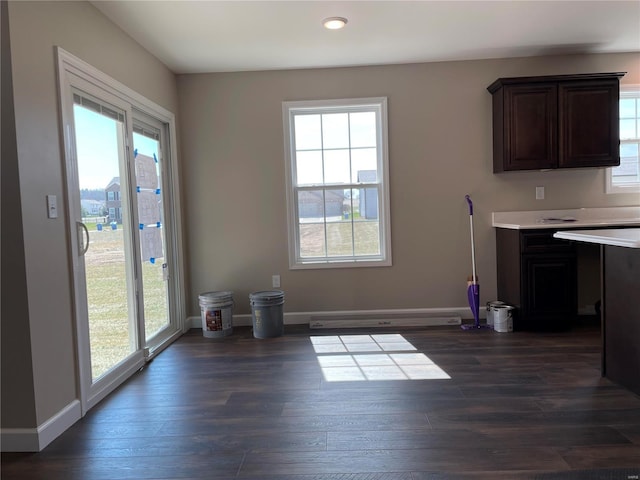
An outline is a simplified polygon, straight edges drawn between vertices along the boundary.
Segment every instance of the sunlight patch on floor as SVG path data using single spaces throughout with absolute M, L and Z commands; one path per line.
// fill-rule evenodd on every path
M 381 334 L 374 335 L 311 336 L 310 340 L 316 353 L 318 361 L 326 381 L 330 382 L 347 381 L 451 379 L 449 375 L 424 354 L 420 352 L 400 334 Z

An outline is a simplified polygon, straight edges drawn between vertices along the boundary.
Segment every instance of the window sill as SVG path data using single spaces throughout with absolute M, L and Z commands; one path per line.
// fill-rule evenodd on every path
M 324 269 L 350 268 L 373 267 L 389 267 L 393 265 L 391 259 L 386 259 L 384 260 L 369 260 L 355 261 L 351 260 L 339 261 L 331 260 L 333 261 L 314 261 L 290 263 L 290 270 Z

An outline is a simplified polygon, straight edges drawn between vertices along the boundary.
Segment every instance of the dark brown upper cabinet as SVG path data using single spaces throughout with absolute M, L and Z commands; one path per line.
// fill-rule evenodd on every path
M 535 170 L 582 167 L 606 167 L 619 165 L 619 80 L 625 73 L 608 73 L 509 78 L 499 78 L 487 88 L 493 98 L 493 129 L 494 173 L 518 170 Z

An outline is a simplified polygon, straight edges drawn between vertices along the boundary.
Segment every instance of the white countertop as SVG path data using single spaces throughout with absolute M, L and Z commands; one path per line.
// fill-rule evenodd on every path
M 556 210 L 521 211 L 503 212 L 492 212 L 492 226 L 497 228 L 520 229 L 559 228 L 565 229 L 591 227 L 597 227 L 604 228 L 610 226 L 640 226 L 640 206 L 632 206 L 628 207 L 604 207 Z
M 557 238 L 605 245 L 636 248 L 640 248 L 640 228 L 624 228 L 622 229 L 611 229 L 558 231 L 553 236 Z

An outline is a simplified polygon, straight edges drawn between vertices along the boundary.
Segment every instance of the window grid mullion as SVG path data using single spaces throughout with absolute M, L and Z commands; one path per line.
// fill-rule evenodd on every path
M 355 257 L 355 233 L 354 214 L 354 210 L 353 193 L 353 189 L 350 189 L 350 215 L 352 230 L 353 245 L 354 251 L 353 249 L 353 254 Z
M 351 118 L 351 113 L 347 113 L 347 129 L 348 141 L 349 163 L 349 179 L 352 184 L 354 180 L 352 177 L 353 168 L 352 161 L 352 153 L 351 130 L 350 126 Z M 355 241 L 355 236 L 353 208 L 353 190 L 350 190 L 350 204 L 351 208 L 350 213 L 350 222 L 352 237 L 351 236 L 352 252 L 352 256 L 356 256 Z
M 294 188 L 301 190 L 313 190 L 321 188 L 333 189 L 364 188 L 375 188 L 382 183 L 375 181 L 370 182 L 350 183 L 342 183 L 320 184 L 312 184 L 296 186 Z
M 325 258 L 329 258 L 328 249 L 328 236 L 326 214 L 326 194 L 325 161 L 324 138 L 324 114 L 320 114 L 320 146 L 322 154 L 322 204 L 323 219 L 324 241 L 324 254 Z
M 365 150 L 369 149 L 376 148 L 376 145 L 371 145 L 369 146 L 368 146 L 351 147 L 351 150 Z M 309 152 L 318 151 L 322 149 L 323 148 L 308 148 L 304 149 L 300 149 L 296 150 L 298 152 Z M 323 149 L 326 151 L 331 151 L 344 150 L 344 147 L 331 147 L 333 148 L 329 148 Z

